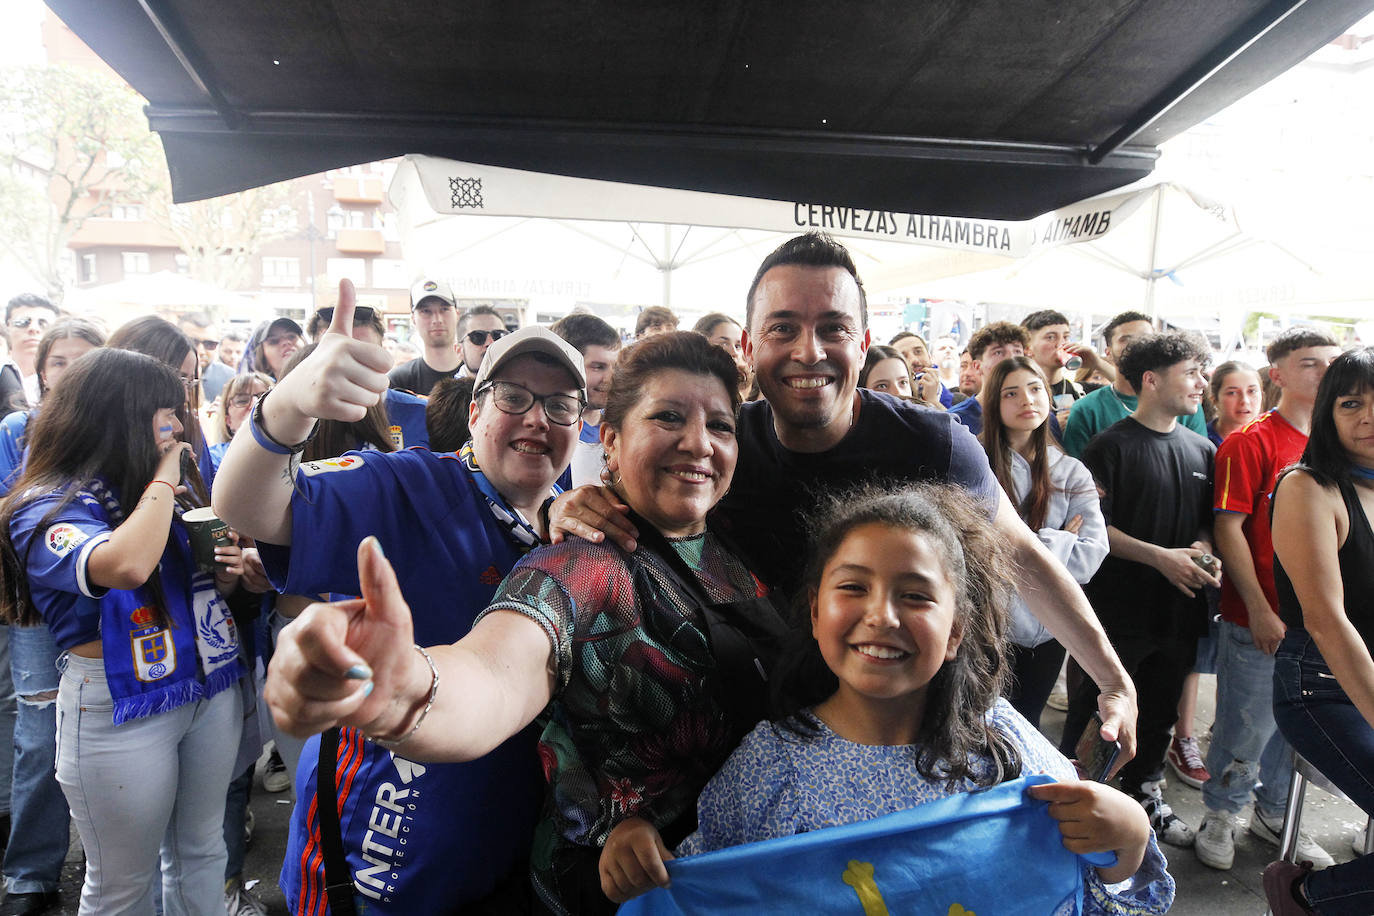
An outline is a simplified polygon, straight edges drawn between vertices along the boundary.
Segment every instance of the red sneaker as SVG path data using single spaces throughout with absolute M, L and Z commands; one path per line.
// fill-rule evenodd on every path
M 1168 762 L 1182 783 L 1199 790 L 1210 777 L 1201 756 L 1198 743 L 1195 737 L 1180 738 L 1175 736 L 1171 740 L 1166 756 Z

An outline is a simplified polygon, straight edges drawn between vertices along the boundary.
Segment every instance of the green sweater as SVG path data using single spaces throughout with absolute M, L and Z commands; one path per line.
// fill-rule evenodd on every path
M 1074 458 L 1081 458 L 1083 450 L 1091 439 L 1099 433 L 1127 416 L 1136 409 L 1138 400 L 1137 396 L 1120 394 L 1108 385 L 1092 392 L 1074 403 L 1063 432 L 1062 444 L 1065 451 Z M 1206 423 L 1200 408 L 1192 414 L 1179 416 L 1177 421 L 1186 428 L 1206 438 Z

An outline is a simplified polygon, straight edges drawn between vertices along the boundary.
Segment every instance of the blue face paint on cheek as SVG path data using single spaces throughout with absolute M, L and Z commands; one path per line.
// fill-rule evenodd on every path
M 173 427 L 171 425 L 159 427 L 159 433 L 167 434 L 173 432 Z

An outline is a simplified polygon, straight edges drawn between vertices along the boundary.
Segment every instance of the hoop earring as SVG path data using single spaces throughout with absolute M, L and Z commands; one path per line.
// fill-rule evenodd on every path
M 616 472 L 611 471 L 609 468 L 603 467 L 600 473 L 600 479 L 603 485 L 613 489 L 619 486 L 620 482 L 620 475 Z

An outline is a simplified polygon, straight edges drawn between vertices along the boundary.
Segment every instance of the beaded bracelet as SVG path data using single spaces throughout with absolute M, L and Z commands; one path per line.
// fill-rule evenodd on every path
M 414 644 L 413 648 L 422 655 L 431 670 L 432 679 L 427 701 L 414 724 L 403 736 L 393 739 L 376 736 L 363 736 L 369 741 L 384 748 L 391 749 L 397 747 L 410 739 L 418 730 L 430 711 L 435 701 L 440 681 L 440 677 L 437 668 L 430 654 L 420 645 Z
M 272 453 L 280 455 L 297 455 L 303 452 L 308 443 L 314 438 L 319 428 L 318 419 L 305 439 L 294 445 L 288 445 L 281 442 L 271 435 L 266 428 L 263 416 L 263 406 L 267 398 L 267 394 L 259 398 L 250 415 L 249 424 L 254 439 L 262 448 Z

